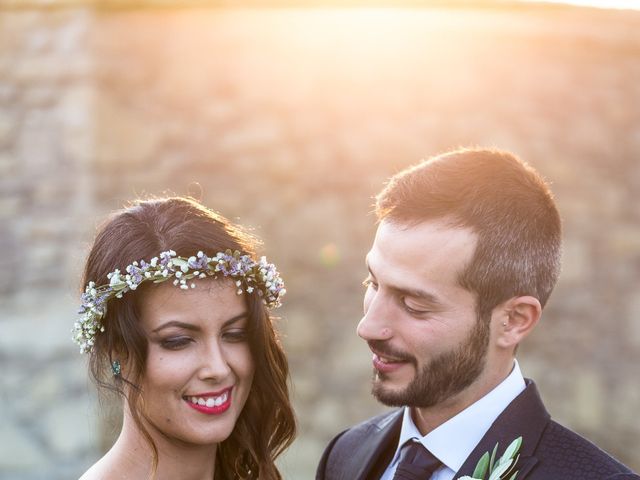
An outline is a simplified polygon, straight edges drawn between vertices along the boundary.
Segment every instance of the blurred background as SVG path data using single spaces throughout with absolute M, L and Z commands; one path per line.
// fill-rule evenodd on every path
M 426 157 L 459 146 L 492 146 L 511 150 L 536 167 L 551 182 L 564 222 L 564 269 L 540 326 L 518 353 L 524 375 L 535 378 L 554 418 L 593 440 L 636 470 L 640 470 L 640 384 L 637 379 L 640 341 L 640 11 L 507 1 L 359 2 L 225 2 L 45 0 L 0 0 L 0 479 L 23 480 L 76 478 L 106 450 L 119 427 L 110 402 L 99 403 L 70 334 L 78 302 L 80 270 L 96 228 L 105 215 L 135 197 L 168 193 L 195 195 L 206 205 L 247 226 L 264 239 L 264 252 L 278 265 L 289 287 L 279 326 L 291 362 L 294 400 L 300 427 L 299 437 L 280 462 L 285 479 L 311 479 L 325 443 L 337 432 L 383 410 L 369 395 L 370 352 L 354 332 L 361 315 L 365 256 L 373 237 L 372 198 L 391 174 Z M 637 2 L 603 2 L 606 7 L 639 7 Z

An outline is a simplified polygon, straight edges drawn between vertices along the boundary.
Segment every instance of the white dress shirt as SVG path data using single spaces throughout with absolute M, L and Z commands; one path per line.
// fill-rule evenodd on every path
M 399 442 L 391 462 L 385 471 L 380 480 L 392 480 L 399 461 L 401 447 L 409 440 L 416 439 L 444 464 L 431 476 L 431 480 L 451 480 L 497 418 L 508 405 L 524 390 L 526 385 L 517 361 L 514 361 L 514 367 L 506 379 L 483 397 L 423 437 L 412 420 L 410 408 L 405 406 Z

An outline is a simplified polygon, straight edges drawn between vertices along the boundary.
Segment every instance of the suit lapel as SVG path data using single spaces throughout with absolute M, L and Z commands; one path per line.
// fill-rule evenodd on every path
M 502 454 L 508 445 L 519 436 L 523 437 L 519 460 L 516 465 L 518 471 L 517 480 L 523 480 L 534 467 L 538 460 L 534 454 L 541 436 L 549 421 L 550 417 L 543 404 L 536 387 L 532 381 L 527 380 L 527 387 L 502 413 L 496 420 L 454 477 L 455 479 L 465 475 L 471 476 L 478 461 L 485 452 L 491 452 L 498 442 L 498 455 Z
M 400 409 L 383 418 L 378 422 L 371 425 L 366 439 L 359 445 L 354 447 L 349 464 L 350 468 L 346 469 L 342 478 L 346 480 L 366 480 L 378 464 L 381 456 L 391 444 L 396 444 L 399 437 L 402 421 L 403 410 Z

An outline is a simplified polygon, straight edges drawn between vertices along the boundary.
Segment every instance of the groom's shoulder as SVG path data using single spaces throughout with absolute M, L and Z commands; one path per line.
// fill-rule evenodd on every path
M 342 471 L 352 460 L 355 451 L 360 451 L 368 445 L 367 441 L 371 439 L 373 434 L 391 427 L 401 420 L 403 409 L 396 409 L 398 410 L 389 411 L 363 421 L 343 431 L 335 436 L 329 443 L 325 449 L 317 469 L 316 479 L 325 479 L 341 478 Z
M 359 438 L 368 436 L 373 430 L 382 430 L 388 427 L 402 416 L 403 409 L 392 410 L 367 419 L 347 429 L 338 435 L 340 437 L 345 439 L 357 441 Z
M 639 476 L 626 466 L 590 441 L 573 431 L 552 420 L 551 419 L 544 433 L 536 450 L 536 455 L 540 461 L 537 469 L 539 474 L 545 471 L 557 478 L 585 478 L 602 479 L 611 477 L 619 480 L 628 479 L 640 480 Z
M 348 444 L 358 444 L 363 440 L 368 438 L 372 431 L 383 430 L 402 417 L 403 409 L 397 409 L 389 411 L 367 419 L 346 429 L 334 437 L 332 444 L 339 444 L 343 445 Z

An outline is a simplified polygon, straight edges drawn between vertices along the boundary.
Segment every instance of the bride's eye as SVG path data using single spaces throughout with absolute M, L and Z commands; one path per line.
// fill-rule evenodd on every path
M 176 337 L 171 337 L 164 339 L 160 342 L 161 347 L 165 349 L 172 350 L 178 350 L 185 347 L 192 342 L 191 337 L 183 336 Z
M 223 333 L 223 339 L 229 342 L 233 343 L 237 343 L 246 341 L 248 337 L 247 331 L 244 327 L 239 329 L 234 329 L 227 331 Z

